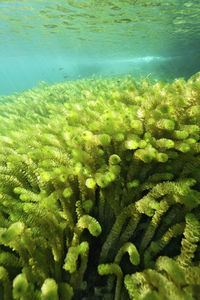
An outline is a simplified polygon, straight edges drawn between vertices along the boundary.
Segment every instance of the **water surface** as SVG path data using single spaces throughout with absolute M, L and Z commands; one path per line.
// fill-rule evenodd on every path
M 7 93 L 31 87 L 41 80 L 51 83 L 58 81 L 75 79 L 81 76 L 87 77 L 93 74 L 105 76 L 113 76 L 126 73 L 130 73 L 137 77 L 142 75 L 147 76 L 150 72 L 152 77 L 161 78 L 189 77 L 200 69 L 200 1 L 166 0 L 159 1 L 127 0 L 90 0 L 80 1 L 76 0 L 62 1 L 22 0 L 18 1 L 8 0 L 0 2 L 0 94 Z

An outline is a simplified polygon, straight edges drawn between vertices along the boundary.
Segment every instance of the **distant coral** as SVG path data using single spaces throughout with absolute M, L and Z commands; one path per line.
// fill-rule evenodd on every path
M 23 93 L 2 98 L 0 106 L 0 294 L 4 300 L 18 299 L 25 300 L 113 299 L 151 300 L 186 300 L 199 299 L 200 287 L 200 72 L 186 82 L 182 79 L 178 79 L 171 83 L 155 82 L 151 84 L 147 79 L 137 83 L 131 76 L 115 79 L 80 80 L 47 86 L 43 83 L 38 87 Z

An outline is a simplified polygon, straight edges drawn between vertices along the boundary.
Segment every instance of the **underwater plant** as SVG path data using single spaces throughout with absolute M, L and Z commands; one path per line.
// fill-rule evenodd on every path
M 28 91 L 10 96 L 2 97 L 0 107 L 0 294 L 3 300 L 17 299 L 24 300 L 115 299 L 146 300 L 199 299 L 200 289 L 200 72 L 186 81 L 178 79 L 171 83 L 158 82 L 150 83 L 147 79 L 137 83 L 131 76 L 118 79 L 85 79 L 48 86 L 44 83 Z

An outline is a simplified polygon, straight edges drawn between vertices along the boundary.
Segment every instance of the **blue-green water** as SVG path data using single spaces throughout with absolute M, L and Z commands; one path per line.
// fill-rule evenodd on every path
M 118 76 L 129 73 L 136 77 L 147 76 L 153 79 L 167 80 L 179 77 L 187 78 L 200 70 L 200 1 L 180 0 L 156 0 L 152 1 L 138 0 L 80 0 L 60 1 L 24 0 L 2 0 L 0 4 L 0 94 L 8 94 L 30 88 L 37 85 L 39 81 L 44 81 L 49 84 L 82 77 L 99 76 L 107 77 Z

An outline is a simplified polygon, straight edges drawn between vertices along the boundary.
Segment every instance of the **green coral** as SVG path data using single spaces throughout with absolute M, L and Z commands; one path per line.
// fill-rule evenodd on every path
M 43 83 L 38 87 L 20 94 L 3 97 L 0 106 L 0 293 L 5 300 L 20 299 L 26 300 L 115 299 L 167 299 L 199 299 L 200 289 L 200 115 L 200 72 L 186 82 L 182 79 L 177 79 L 171 83 L 151 83 L 147 80 L 137 82 L 130 76 L 119 79 L 86 79 L 47 86 Z

